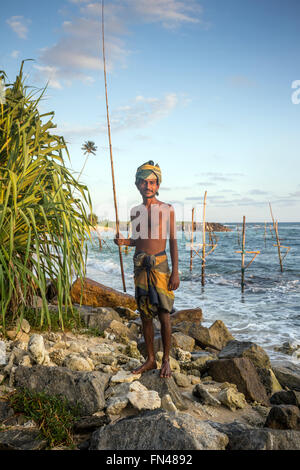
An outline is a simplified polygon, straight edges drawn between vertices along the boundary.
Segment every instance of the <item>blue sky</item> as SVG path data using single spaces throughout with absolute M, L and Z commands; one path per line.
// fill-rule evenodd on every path
M 280 221 L 300 221 L 300 102 L 300 64 L 299 47 L 300 25 L 300 2 L 294 0 L 105 0 L 106 53 L 108 64 L 108 91 L 115 173 L 120 219 L 127 220 L 131 206 L 141 201 L 134 183 L 136 167 L 150 159 L 160 164 L 163 178 L 159 199 L 174 204 L 178 218 L 190 219 L 192 207 L 196 208 L 196 220 L 201 220 L 203 195 L 207 189 L 207 220 L 218 222 L 240 222 L 244 214 L 247 221 L 270 221 L 268 201 L 272 203 L 274 215 Z M 97 155 L 88 159 L 81 180 L 88 185 L 96 214 L 100 217 L 114 218 L 113 200 L 107 132 L 102 58 L 100 2 L 80 0 L 54 0 L 50 2 L 13 0 L 2 5 L 1 25 L 0 66 L 13 81 L 23 59 L 30 58 L 35 62 L 27 62 L 25 68 L 28 83 L 43 86 L 49 80 L 46 96 L 41 105 L 43 111 L 54 110 L 58 131 L 66 138 L 71 156 L 70 168 L 79 174 L 84 162 L 81 146 L 84 141 L 93 140 L 98 148 Z M 291 85 L 298 80 L 296 89 Z

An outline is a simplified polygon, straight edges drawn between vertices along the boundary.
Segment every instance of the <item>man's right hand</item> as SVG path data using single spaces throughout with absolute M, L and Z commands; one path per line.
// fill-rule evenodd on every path
M 121 246 L 125 245 L 126 240 L 124 236 L 120 233 L 116 233 L 116 235 L 114 239 L 114 243 L 119 246 Z

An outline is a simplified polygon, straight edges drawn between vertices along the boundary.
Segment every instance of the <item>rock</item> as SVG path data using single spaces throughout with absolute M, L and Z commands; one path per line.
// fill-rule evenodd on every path
M 50 358 L 53 363 L 59 366 L 62 366 L 64 362 L 65 358 L 67 354 L 66 351 L 65 351 L 61 349 L 55 349 L 49 353 L 49 356 Z
M 300 349 L 300 344 L 298 343 L 285 342 L 280 346 L 274 347 L 274 350 L 277 351 L 281 352 L 288 355 L 292 355 Z M 296 355 L 299 357 L 299 356 L 297 353 Z
M 280 391 L 273 394 L 270 399 L 270 403 L 276 405 L 286 404 L 287 405 L 294 405 L 300 407 L 300 392 L 294 391 Z
M 133 407 L 139 410 L 152 410 L 161 407 L 161 400 L 157 392 L 152 390 L 146 390 L 139 391 L 130 391 L 127 396 L 129 401 Z
M 35 364 L 41 364 L 44 362 L 45 356 L 45 349 L 43 336 L 38 334 L 33 334 L 30 338 L 28 344 L 28 352 Z
M 74 353 L 80 353 L 80 354 L 84 353 L 85 349 L 83 346 L 74 341 L 72 341 L 69 346 L 68 351 L 70 351 Z
M 115 349 L 112 345 L 104 343 L 101 343 L 96 346 L 94 346 L 88 347 L 88 351 L 87 351 L 90 358 L 96 363 L 100 363 L 104 362 L 106 357 L 111 357 L 114 350 Z
M 161 408 L 169 412 L 173 412 L 176 413 L 177 411 L 177 409 L 172 400 L 169 394 L 167 394 L 163 396 L 161 400 Z
M 221 403 L 223 405 L 227 407 L 231 410 L 233 411 L 239 408 L 241 409 L 245 407 L 247 404 L 245 397 L 242 393 L 237 392 L 234 388 L 229 387 L 220 391 L 217 396 L 217 398 Z
M 195 376 L 193 375 L 189 375 L 190 379 L 191 379 L 191 383 L 192 385 L 196 385 L 196 384 L 201 382 L 200 377 Z
M 248 357 L 256 368 L 264 368 L 269 369 L 271 366 L 269 357 L 263 348 L 262 348 L 253 342 L 241 341 L 233 340 L 229 341 L 219 354 L 219 359 L 227 359 L 237 357 Z
M 161 450 L 174 450 L 178 451 L 183 450 L 224 450 L 227 444 L 228 440 L 227 436 L 215 430 L 212 426 L 189 415 L 183 413 L 181 414 L 169 413 L 160 409 L 152 411 L 145 411 L 136 416 L 125 418 L 98 430 L 93 433 L 91 438 L 89 450 Z
M 203 317 L 201 308 L 195 308 L 193 309 L 186 309 L 177 311 L 174 313 L 170 315 L 170 319 L 173 326 L 181 322 L 185 321 L 195 323 L 201 323 Z
M 140 378 L 141 376 L 141 374 L 134 374 L 129 371 L 126 371 L 120 370 L 116 375 L 112 376 L 110 382 L 113 383 L 125 383 L 123 382 L 129 383 Z
M 300 431 L 300 411 L 298 407 L 293 405 L 278 405 L 271 408 L 271 409 L 265 423 L 265 427 L 275 429 L 289 429 L 296 430 Z
M 130 341 L 127 346 L 125 351 L 127 355 L 128 356 L 139 360 L 143 358 L 137 347 L 137 343 L 134 341 Z
M 94 307 L 118 307 L 120 306 L 129 308 L 133 310 L 137 309 L 135 298 L 131 295 L 125 294 L 116 290 L 105 286 L 99 283 L 88 278 L 85 278 L 83 283 L 82 304 L 85 305 L 90 305 Z M 71 290 L 71 297 L 73 302 L 80 304 L 81 290 L 81 282 L 78 278 L 73 284 Z
M 195 344 L 195 340 L 189 336 L 179 332 L 173 332 L 171 336 L 171 345 L 174 347 L 182 349 L 182 350 L 192 352 Z
M 6 401 L 0 401 L 0 424 L 4 422 L 8 419 L 14 416 L 14 410 L 10 407 Z
M 0 341 L 0 366 L 3 365 L 5 365 L 7 362 L 7 358 L 8 360 L 6 353 L 6 343 L 4 341 Z
M 216 382 L 227 382 L 236 384 L 239 392 L 243 393 L 248 401 L 254 401 L 268 406 L 269 402 L 265 389 L 259 378 L 259 377 L 250 359 L 246 358 L 233 358 L 231 359 L 225 359 L 210 361 L 208 363 L 208 373 Z
M 115 334 L 116 337 L 120 337 L 125 336 L 129 338 L 130 337 L 132 337 L 132 335 L 128 327 L 123 324 L 123 323 L 116 320 L 112 320 L 108 325 L 106 328 L 110 332 L 114 334 Z
M 149 390 L 153 390 L 157 391 L 161 399 L 164 395 L 169 394 L 171 398 L 177 409 L 181 410 L 185 410 L 188 408 L 185 404 L 178 388 L 172 376 L 168 378 L 159 378 L 160 371 L 154 369 L 143 373 L 139 380 Z
M 16 323 L 16 328 L 18 328 L 20 326 L 20 328 L 24 333 L 28 334 L 30 331 L 30 326 L 29 322 L 25 319 L 23 318 L 21 321 L 21 325 L 20 322 L 20 318 Z
M 123 325 L 122 320 L 118 313 L 111 307 L 99 307 L 88 311 L 86 310 L 80 310 L 80 315 L 86 326 L 90 328 L 95 328 L 99 330 L 99 331 L 103 331 L 110 326 L 111 322 L 115 320 Z
M 133 320 L 137 318 L 139 318 L 139 314 L 137 313 L 133 310 L 127 307 L 116 306 L 115 309 L 120 316 L 125 318 L 129 320 Z
M 235 339 L 228 330 L 225 325 L 221 320 L 216 320 L 208 329 L 198 324 L 192 323 L 187 330 L 186 325 L 182 326 L 182 324 L 178 324 L 176 328 L 183 328 L 183 332 L 189 336 L 195 339 L 197 344 L 203 348 L 209 347 L 213 348 L 217 350 L 222 350 L 226 345 L 230 341 Z
M 107 388 L 104 395 L 106 400 L 112 397 L 116 396 L 120 397 L 127 396 L 127 395 L 130 390 L 129 386 L 130 387 L 137 382 L 134 382 L 130 383 L 120 383 L 116 385 L 113 385 Z
M 21 341 L 25 343 L 28 343 L 29 339 L 29 335 L 20 330 L 18 333 L 17 330 L 10 330 L 6 332 L 7 337 L 12 340 L 16 340 Z
M 182 362 L 190 362 L 192 357 L 190 352 L 189 351 L 185 351 L 180 348 L 174 348 L 174 354 L 176 359 Z
M 127 406 L 128 402 L 128 398 L 124 396 L 125 397 L 115 396 L 117 397 L 112 397 L 108 400 L 106 409 L 106 413 L 110 415 L 119 415 L 123 409 Z
M 205 388 L 202 384 L 197 384 L 194 388 L 192 394 L 198 398 L 199 398 L 200 403 L 203 404 L 214 406 L 220 406 L 221 402 L 210 394 Z
M 298 365 L 287 362 L 282 364 L 277 365 L 277 363 L 272 363 L 272 369 L 275 375 L 282 387 L 286 387 L 292 390 L 300 391 L 300 366 Z
M 27 354 L 25 354 L 21 360 L 20 359 L 19 365 L 27 367 L 31 367 L 32 366 L 32 362 L 31 357 Z
M 208 360 L 209 361 L 214 360 L 216 357 L 210 354 L 203 352 L 204 353 L 200 355 L 191 363 L 191 367 L 193 368 L 197 368 L 202 375 L 207 369 Z
M 259 368 L 255 368 L 259 376 L 261 381 L 265 388 L 268 396 L 270 396 L 279 391 L 283 389 L 282 388 L 275 375 L 272 369 Z
M 174 358 L 170 356 L 169 359 L 170 366 L 172 371 L 176 371 L 180 372 L 180 366 L 178 362 Z M 157 367 L 160 368 L 161 368 L 162 364 L 163 352 L 159 351 L 156 354 Z
M 15 427 L 17 428 L 10 429 L 0 432 L 0 450 L 40 450 L 45 449 L 47 445 L 47 441 L 40 438 L 39 431 L 35 429 L 20 427 Z
M 82 417 L 75 422 L 74 424 L 74 428 L 73 428 L 75 433 L 85 433 L 92 432 L 101 427 L 105 425 L 110 423 L 110 418 L 106 415 L 104 414 L 100 416 L 95 415 L 91 416 L 86 416 Z
M 78 356 L 74 354 L 73 354 L 66 356 L 66 357 L 64 361 L 64 366 L 74 371 L 91 371 L 95 369 L 91 360 L 89 361 L 86 359 L 82 357 Z
M 300 450 L 300 431 L 284 430 L 275 430 L 267 428 L 263 429 L 250 429 L 237 432 L 229 437 L 229 443 L 226 449 L 229 450 Z
M 174 372 L 173 375 L 175 381 L 178 386 L 183 387 L 189 387 L 191 384 L 191 379 L 186 375 L 179 372 Z
M 72 371 L 63 367 L 48 367 L 36 365 L 30 368 L 22 366 L 17 367 L 14 374 L 14 381 L 13 385 L 17 388 L 27 388 L 38 392 L 43 391 L 48 394 L 61 396 L 67 399 L 70 403 L 74 405 L 78 402 L 81 406 L 81 410 L 80 414 L 85 415 L 92 414 L 97 411 L 101 410 L 105 407 L 104 390 L 108 383 L 109 376 L 98 371 L 88 372 Z

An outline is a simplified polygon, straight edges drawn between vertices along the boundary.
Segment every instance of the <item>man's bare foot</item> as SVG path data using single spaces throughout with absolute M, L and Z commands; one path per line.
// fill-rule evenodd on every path
M 150 360 L 148 359 L 145 363 L 140 366 L 132 371 L 133 374 L 140 374 L 148 370 L 155 369 L 157 368 L 157 364 L 155 360 Z
M 166 378 L 171 377 L 172 372 L 171 371 L 170 364 L 168 359 L 164 360 L 163 360 L 161 369 L 160 373 L 160 377 L 162 378 Z

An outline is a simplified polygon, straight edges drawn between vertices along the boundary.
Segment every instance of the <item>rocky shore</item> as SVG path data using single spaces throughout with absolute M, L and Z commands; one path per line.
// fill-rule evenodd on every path
M 166 379 L 159 378 L 159 368 L 162 357 L 162 347 L 159 322 L 155 320 L 155 349 L 158 367 L 139 376 L 130 371 L 145 360 L 145 346 L 141 329 L 141 321 L 135 311 L 127 306 L 128 300 L 120 294 L 119 306 L 77 306 L 87 330 L 102 331 L 101 336 L 93 336 L 75 331 L 55 332 L 35 332 L 27 321 L 23 320 L 20 331 L 12 330 L 8 332 L 9 338 L 0 337 L 0 449 L 45 449 L 47 444 L 38 434 L 36 422 L 26 420 L 24 416 L 14 413 L 7 400 L 8 394 L 22 388 L 65 397 L 72 404 L 80 404 L 80 415 L 74 425 L 73 436 L 77 450 L 132 450 L 137 449 L 172 450 L 291 450 L 300 449 L 300 367 L 290 362 L 272 364 L 266 352 L 255 343 L 236 340 L 221 320 L 216 320 L 208 329 L 202 326 L 202 312 L 200 308 L 178 311 L 171 315 L 172 329 L 171 367 L 173 377 Z M 50 308 L 56 310 L 55 299 Z

